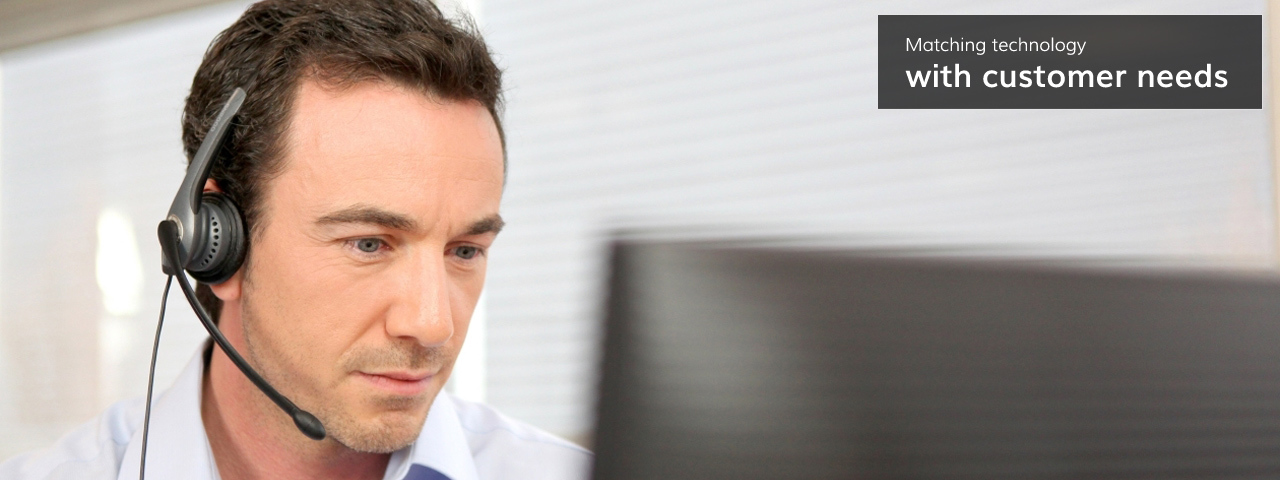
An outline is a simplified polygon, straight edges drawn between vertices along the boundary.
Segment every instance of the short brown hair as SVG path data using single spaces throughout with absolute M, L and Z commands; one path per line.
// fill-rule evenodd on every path
M 248 96 L 233 124 L 233 130 L 212 169 L 211 177 L 243 213 L 249 244 L 259 233 L 263 211 L 258 200 L 267 182 L 282 170 L 282 144 L 297 87 L 304 78 L 313 78 L 338 87 L 371 80 L 390 81 L 448 100 L 475 100 L 485 106 L 492 115 L 505 148 L 501 119 L 501 72 L 473 23 L 465 17 L 457 24 L 447 19 L 433 3 L 413 0 L 267 0 L 252 5 L 235 23 L 215 37 L 196 73 L 182 116 L 184 150 L 190 161 L 222 105 L 237 86 L 246 90 Z M 217 321 L 222 304 L 206 285 L 199 285 L 197 296 Z

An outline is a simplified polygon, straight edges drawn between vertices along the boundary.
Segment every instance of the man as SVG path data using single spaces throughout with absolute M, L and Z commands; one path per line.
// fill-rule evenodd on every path
M 449 23 L 434 6 L 409 0 L 268 0 L 255 5 L 214 41 L 196 75 L 183 117 L 185 150 L 191 159 L 229 93 L 239 86 L 249 93 L 205 190 L 223 192 L 243 210 L 250 248 L 243 266 L 226 283 L 199 286 L 200 298 L 235 348 L 280 391 L 322 421 L 329 436 L 312 441 L 232 364 L 223 351 L 206 343 L 171 388 L 157 397 L 153 405 L 145 474 L 154 479 L 498 479 L 585 478 L 592 458 L 589 452 L 478 405 L 441 393 L 460 348 L 484 281 L 488 251 L 503 223 L 498 213 L 506 169 L 500 117 L 500 74 L 478 34 Z M 24 455 L 0 466 L 0 478 L 137 479 L 141 452 L 142 404 L 123 401 L 45 451 Z

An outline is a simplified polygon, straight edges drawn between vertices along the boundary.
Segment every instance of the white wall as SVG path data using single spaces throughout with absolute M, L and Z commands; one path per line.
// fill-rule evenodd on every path
M 605 233 L 613 227 L 666 226 L 670 235 L 813 235 L 859 241 L 1020 246 L 1020 250 L 1059 254 L 1196 256 L 1257 265 L 1274 261 L 1274 229 L 1267 112 L 1212 110 L 881 111 L 876 109 L 876 14 L 1262 14 L 1263 1 L 1040 1 L 656 0 L 637 2 L 582 0 L 486 0 L 486 30 L 507 71 L 510 174 L 503 212 L 509 224 L 494 252 L 490 277 L 489 400 L 507 412 L 565 434 L 589 434 L 600 321 Z
M 180 143 L 180 113 L 191 78 L 210 39 L 237 16 L 243 5 L 230 4 L 206 8 L 4 53 L 0 142 L 0 246 L 0 432 L 0 458 L 47 444 L 115 401 L 143 395 L 163 276 L 159 270 L 155 226 L 165 213 L 186 166 Z M 157 385 L 168 385 L 205 336 L 179 294 L 172 297 L 157 369 Z M 99 282 L 98 266 L 117 270 Z

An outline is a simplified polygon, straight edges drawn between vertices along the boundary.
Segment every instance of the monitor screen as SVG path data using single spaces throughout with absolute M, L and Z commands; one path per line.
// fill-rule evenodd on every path
M 661 479 L 1217 479 L 1280 478 L 1280 280 L 1270 275 L 1187 270 L 1067 266 L 1042 263 L 740 248 L 702 244 L 631 241 L 614 245 L 596 438 L 596 480 Z

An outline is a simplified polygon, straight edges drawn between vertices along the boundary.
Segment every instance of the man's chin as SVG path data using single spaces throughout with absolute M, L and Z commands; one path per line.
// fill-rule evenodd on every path
M 336 419 L 329 431 L 334 440 L 355 451 L 384 454 L 394 452 L 412 444 L 420 433 L 425 421 L 425 412 L 415 409 L 383 411 L 374 415 L 358 419 L 348 417 Z
M 425 417 L 425 413 L 434 397 L 436 392 L 431 392 L 411 396 L 393 395 L 377 395 L 368 397 L 365 401 L 365 416 L 373 420 L 386 415 L 405 414 Z
M 356 451 L 371 453 L 390 453 L 403 448 L 413 443 L 421 432 L 433 395 L 424 394 L 412 396 L 378 396 L 366 399 L 362 409 L 357 412 L 348 411 L 335 415 L 326 415 L 323 419 L 327 430 L 334 440 Z

